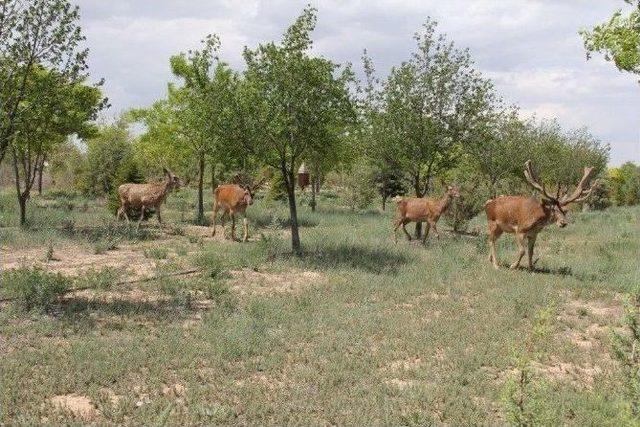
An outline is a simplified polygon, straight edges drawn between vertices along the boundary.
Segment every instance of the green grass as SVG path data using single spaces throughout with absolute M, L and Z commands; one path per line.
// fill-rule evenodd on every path
M 97 407 L 94 421 L 103 424 L 144 424 L 357 425 L 504 424 L 514 417 L 505 396 L 513 388 L 514 371 L 524 359 L 530 365 L 533 384 L 527 403 L 539 422 L 579 425 L 618 425 L 631 423 L 627 404 L 621 391 L 620 369 L 610 356 L 608 330 L 621 325 L 620 317 L 598 317 L 594 306 L 621 307 L 623 295 L 639 282 L 640 208 L 612 208 L 607 211 L 573 215 L 566 230 L 551 226 L 537 238 L 538 271 L 494 269 L 490 266 L 482 216 L 469 225 L 482 231 L 479 237 L 454 235 L 441 226 L 442 240 L 430 237 L 426 246 L 401 241 L 394 246 L 391 231 L 391 213 L 357 213 L 337 205 L 338 200 L 322 201 L 317 213 L 301 207 L 301 236 L 306 254 L 300 258 L 291 257 L 286 229 L 286 206 L 259 200 L 249 211 L 251 236 L 263 237 L 248 243 L 190 240 L 189 236 L 173 236 L 170 244 L 158 239 L 153 244 L 203 269 L 203 275 L 166 278 L 119 288 L 109 285 L 117 279 L 107 271 L 74 280 L 95 283 L 95 298 L 71 294 L 57 304 L 56 315 L 0 309 L 0 424 L 71 423 L 82 420 L 46 404 L 52 396 L 74 393 L 88 397 Z M 320 279 L 295 281 L 292 291 L 251 293 L 252 283 L 239 281 L 234 270 L 271 277 L 293 277 L 309 270 Z M 28 230 L 2 242 L 2 246 L 24 246 L 27 234 L 34 241 L 55 238 L 55 248 L 69 241 L 88 241 L 85 235 Z M 591 338 L 592 347 L 582 347 L 567 338 L 568 330 L 586 334 L 590 324 L 602 326 L 601 334 Z M 513 237 L 505 234 L 498 243 L 498 256 L 504 265 L 516 257 Z M 576 367 L 576 375 L 552 376 L 534 367 L 560 364 Z M 164 217 L 168 223 L 186 225 L 192 218 L 183 219 L 170 196 Z M 141 239 L 115 225 L 111 228 L 130 242 L 157 239 L 151 230 Z M 86 213 L 75 218 L 78 224 L 91 224 L 95 205 L 91 203 Z M 121 298 L 101 298 L 104 289 L 121 290 Z M 154 298 L 132 298 L 133 290 L 158 296 Z M 165 391 L 177 383 L 185 389 L 181 394 Z M 583 369 L 595 366 L 600 369 L 587 379 Z M 572 315 L 571 301 L 586 303 Z

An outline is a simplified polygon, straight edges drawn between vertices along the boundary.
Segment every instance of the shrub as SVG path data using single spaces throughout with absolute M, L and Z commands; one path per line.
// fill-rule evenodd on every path
M 118 269 L 111 267 L 105 267 L 99 270 L 93 269 L 88 271 L 83 275 L 76 279 L 76 286 L 78 287 L 92 289 L 105 290 L 109 289 L 119 280 L 121 273 Z
M 2 274 L 2 282 L 6 293 L 9 298 L 15 298 L 18 303 L 25 311 L 38 310 L 45 312 L 50 310 L 57 301 L 59 297 L 69 289 L 70 285 L 70 279 L 60 274 L 56 274 L 48 273 L 36 268 L 23 268 L 16 270 L 10 270 Z
M 621 365 L 623 370 L 624 386 L 624 394 L 630 407 L 633 417 L 640 420 L 640 357 L 638 350 L 640 347 L 640 289 L 636 289 L 630 296 L 625 308 L 625 314 L 624 321 L 628 334 L 622 334 L 615 332 L 612 333 L 613 351 L 615 357 Z
M 162 247 L 152 247 L 154 248 L 145 249 L 144 254 L 146 258 L 159 259 L 166 259 L 168 256 L 168 251 L 166 248 Z

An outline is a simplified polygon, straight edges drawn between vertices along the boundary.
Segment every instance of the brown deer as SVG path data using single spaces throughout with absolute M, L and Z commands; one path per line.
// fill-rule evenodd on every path
M 524 174 L 526 180 L 532 187 L 540 192 L 543 197 L 540 201 L 533 197 L 521 196 L 499 196 L 486 202 L 485 207 L 488 223 L 490 251 L 489 259 L 495 268 L 499 268 L 496 251 L 496 241 L 503 232 L 515 234 L 519 249 L 517 260 L 509 268 L 518 268 L 521 260 L 525 253 L 525 239 L 527 243 L 528 263 L 530 269 L 534 269 L 533 254 L 537 234 L 546 226 L 554 222 L 561 228 L 565 227 L 567 223 L 565 207 L 569 204 L 583 201 L 587 199 L 597 184 L 597 180 L 587 189 L 586 187 L 592 176 L 595 169 L 585 166 L 582 178 L 571 195 L 567 192 L 560 198 L 560 186 L 555 196 L 549 194 L 532 169 L 530 159 L 525 163 Z
M 128 223 L 130 222 L 127 213 L 128 209 L 139 209 L 141 214 L 137 225 L 138 229 L 144 216 L 145 209 L 150 208 L 154 208 L 157 214 L 158 222 L 162 225 L 160 206 L 164 202 L 169 191 L 182 187 L 182 181 L 166 168 L 163 168 L 165 179 L 160 182 L 155 182 L 143 184 L 126 183 L 119 186 L 118 191 L 120 206 L 117 212 L 117 217 L 119 220 L 123 214 Z
M 235 215 L 239 214 L 243 216 L 243 231 L 244 229 L 243 239 L 245 243 L 248 239 L 248 220 L 246 216 L 246 208 L 253 203 L 253 192 L 267 179 L 265 178 L 255 184 L 250 185 L 228 184 L 219 185 L 214 191 L 214 201 L 212 219 L 212 223 L 213 229 L 212 236 L 216 235 L 216 218 L 219 210 L 223 209 L 222 220 L 222 225 L 224 230 L 225 222 L 225 215 L 230 216 L 232 221 L 231 238 L 236 241 L 235 232 Z
M 402 198 L 396 199 L 398 216 L 395 222 L 394 233 L 394 240 L 397 244 L 397 229 L 401 226 L 408 239 L 411 240 L 411 236 L 406 229 L 406 224 L 413 222 L 426 222 L 426 227 L 423 238 L 423 243 L 425 243 L 431 227 L 439 240 L 440 235 L 436 227 L 436 224 L 442 214 L 450 205 L 453 198 L 458 198 L 460 195 L 458 188 L 453 186 L 447 186 L 447 190 L 441 199 L 425 198 Z

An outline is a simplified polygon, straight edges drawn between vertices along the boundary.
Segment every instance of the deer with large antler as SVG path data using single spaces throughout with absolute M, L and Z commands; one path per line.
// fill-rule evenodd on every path
M 567 223 L 565 208 L 568 204 L 581 202 L 587 199 L 597 184 L 596 180 L 587 188 L 588 184 L 592 177 L 594 169 L 590 167 L 585 167 L 582 177 L 571 195 L 567 192 L 561 196 L 559 186 L 555 196 L 550 194 L 532 169 L 530 160 L 525 162 L 524 175 L 527 182 L 543 196 L 541 201 L 533 197 L 519 196 L 502 196 L 489 200 L 484 204 L 488 222 L 490 253 L 489 259 L 497 270 L 499 266 L 496 251 L 496 241 L 503 232 L 515 234 L 519 249 L 517 260 L 509 268 L 518 268 L 525 253 L 525 243 L 527 243 L 528 264 L 530 269 L 534 269 L 533 254 L 537 234 L 546 226 L 554 222 L 561 228 L 565 227 Z

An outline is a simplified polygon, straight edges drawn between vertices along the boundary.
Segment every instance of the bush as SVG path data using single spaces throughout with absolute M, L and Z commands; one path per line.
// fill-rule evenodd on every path
M 618 168 L 613 168 L 609 170 L 609 181 L 611 198 L 616 205 L 635 205 L 640 203 L 640 167 L 631 162 L 627 162 Z
M 4 289 L 8 298 L 15 298 L 18 303 L 25 311 L 38 310 L 44 312 L 49 311 L 57 301 L 59 297 L 65 293 L 70 287 L 70 279 L 60 274 L 47 273 L 37 268 L 23 268 L 16 270 L 10 270 L 2 274 L 2 283 L 4 283 Z
M 166 259 L 168 256 L 168 251 L 166 248 L 162 247 L 152 247 L 154 248 L 145 249 L 144 254 L 146 258 L 159 259 Z

